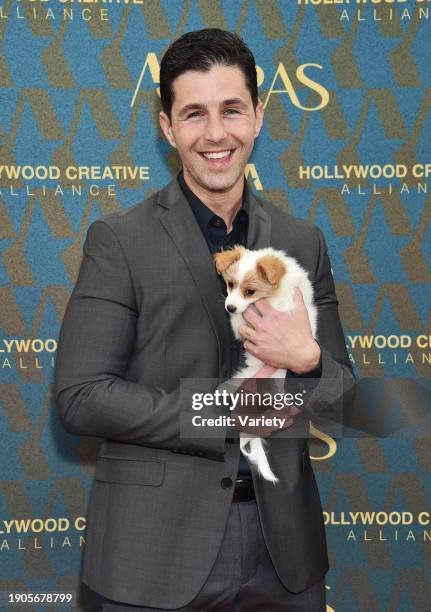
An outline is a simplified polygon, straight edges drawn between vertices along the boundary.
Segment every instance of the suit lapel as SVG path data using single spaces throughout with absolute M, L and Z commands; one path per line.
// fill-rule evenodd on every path
M 176 246 L 195 281 L 196 289 L 199 294 L 209 318 L 218 343 L 219 375 L 225 377 L 229 371 L 229 359 L 230 335 L 229 318 L 225 310 L 220 278 L 217 274 L 212 256 L 194 215 L 176 178 L 158 193 L 158 204 L 165 209 L 160 218 L 162 224 Z M 270 217 L 257 201 L 248 183 L 249 193 L 249 225 L 247 243 L 247 248 L 255 249 L 270 246 Z
M 265 210 L 257 200 L 253 193 L 249 182 L 248 181 L 249 204 L 249 225 L 246 248 L 255 250 L 271 246 L 270 242 L 271 236 L 271 217 Z
M 223 355 L 226 356 L 230 342 L 229 319 L 224 307 L 224 302 L 221 283 L 216 271 L 213 259 L 201 230 L 183 192 L 175 178 L 170 184 L 159 193 L 159 204 L 166 209 L 159 219 L 175 244 L 195 282 L 196 289 L 202 301 L 209 318 L 218 343 L 219 374 L 221 377 L 226 369 L 223 365 Z

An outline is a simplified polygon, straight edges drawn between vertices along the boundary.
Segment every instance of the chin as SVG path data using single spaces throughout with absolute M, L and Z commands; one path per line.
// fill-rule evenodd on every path
M 215 169 L 211 170 L 206 167 L 202 161 L 198 159 L 198 163 L 193 165 L 188 171 L 188 173 L 196 184 L 200 185 L 201 187 L 210 191 L 226 191 L 232 188 L 244 174 L 245 167 L 232 166 L 232 167 L 224 169 Z

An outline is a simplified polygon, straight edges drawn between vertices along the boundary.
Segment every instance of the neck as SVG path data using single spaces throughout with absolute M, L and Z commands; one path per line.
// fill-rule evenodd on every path
M 187 173 L 186 169 L 183 169 L 185 182 L 192 191 L 210 210 L 222 218 L 226 224 L 229 233 L 232 228 L 232 223 L 238 210 L 241 208 L 244 185 L 244 176 L 242 174 L 237 182 L 230 188 L 224 191 L 209 191 L 201 186 Z

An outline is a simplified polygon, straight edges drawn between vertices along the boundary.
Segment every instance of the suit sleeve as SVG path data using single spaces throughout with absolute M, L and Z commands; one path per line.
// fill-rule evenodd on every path
M 160 388 L 127 380 L 127 367 L 133 351 L 139 314 L 132 278 L 122 247 L 113 229 L 104 220 L 98 220 L 89 226 L 83 248 L 83 258 L 77 280 L 66 308 L 59 336 L 54 382 L 54 390 L 57 412 L 66 431 L 77 435 L 94 436 L 127 443 L 165 448 L 179 452 L 207 456 L 219 456 L 224 454 L 226 427 L 192 427 L 191 418 L 196 413 L 192 408 L 190 396 L 179 387 L 169 393 Z M 209 417 L 227 413 L 226 409 L 215 407 Z M 227 380 L 219 389 L 230 388 Z
M 317 375 L 310 373 L 308 384 L 298 378 L 293 379 L 287 374 L 285 382 L 285 389 L 292 390 L 292 384 L 307 390 L 307 398 L 304 405 L 304 409 L 308 418 L 319 424 L 327 425 L 333 423 L 340 425 L 343 421 L 343 411 L 352 400 L 354 394 L 355 380 L 353 369 L 347 354 L 344 335 L 338 311 L 338 304 L 330 261 L 325 240 L 321 230 L 316 227 L 318 242 L 318 259 L 313 283 L 314 289 L 314 300 L 318 310 L 317 329 L 317 339 L 321 349 L 321 358 Z

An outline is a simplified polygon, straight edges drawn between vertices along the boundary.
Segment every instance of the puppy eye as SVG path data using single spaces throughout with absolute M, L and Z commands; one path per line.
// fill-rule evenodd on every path
M 247 289 L 245 292 L 246 297 L 247 296 L 251 296 L 254 295 L 255 291 L 256 290 L 251 289 Z
M 229 288 L 233 288 L 233 283 L 234 282 L 230 281 L 227 283 L 227 285 Z

